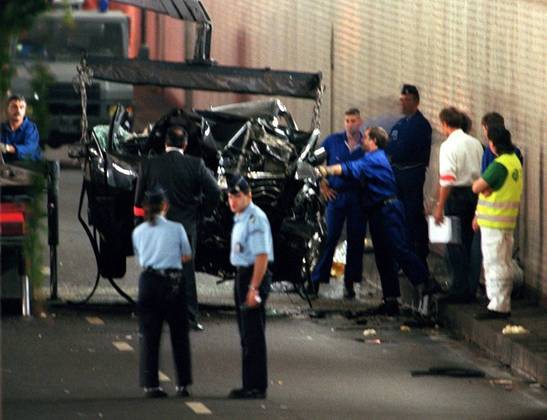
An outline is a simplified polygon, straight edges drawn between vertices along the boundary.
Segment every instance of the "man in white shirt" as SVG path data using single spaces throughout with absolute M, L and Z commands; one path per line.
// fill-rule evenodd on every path
M 448 267 L 452 275 L 452 281 L 450 295 L 447 300 L 453 303 L 469 303 L 475 299 L 475 292 L 471 286 L 470 275 L 470 252 L 473 235 L 472 223 L 477 201 L 477 197 L 471 189 L 473 183 L 480 175 L 483 148 L 479 140 L 465 133 L 462 128 L 465 123 L 464 115 L 454 107 L 449 107 L 442 110 L 439 115 L 441 123 L 441 132 L 448 137 L 441 146 L 439 156 L 439 182 L 440 186 L 438 201 L 434 210 L 433 215 L 437 224 L 443 223 L 444 215 L 458 218 L 460 222 L 461 238 L 461 243 L 455 244 L 447 244 L 446 252 Z

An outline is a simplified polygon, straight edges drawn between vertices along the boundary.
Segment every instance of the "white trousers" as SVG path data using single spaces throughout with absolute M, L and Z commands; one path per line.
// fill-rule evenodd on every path
M 513 286 L 513 279 L 515 275 L 512 257 L 514 231 L 481 227 L 481 247 L 483 259 L 483 264 L 487 297 L 490 301 L 488 305 L 489 310 L 506 313 L 511 311 L 511 294 Z

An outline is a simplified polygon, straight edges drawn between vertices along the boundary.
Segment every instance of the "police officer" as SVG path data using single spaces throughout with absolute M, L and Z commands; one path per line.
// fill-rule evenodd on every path
M 182 224 L 167 220 L 164 216 L 168 207 L 164 192 L 158 189 L 146 192 L 143 203 L 145 223 L 140 224 L 133 232 L 132 236 L 135 255 L 143 269 L 139 279 L 138 303 L 140 350 L 140 384 L 144 389 L 146 398 L 160 398 L 168 396 L 159 385 L 158 371 L 159 365 L 159 351 L 163 320 L 169 324 L 177 378 L 176 395 L 180 397 L 189 397 L 188 386 L 192 383 L 189 331 L 185 291 L 183 285 L 182 264 L 188 263 L 191 258 L 191 250 L 187 235 Z
M 334 254 L 345 222 L 347 226 L 347 256 L 344 277 L 344 297 L 350 299 L 355 298 L 354 283 L 360 283 L 362 278 L 364 239 L 366 232 L 366 222 L 363 218 L 361 203 L 359 181 L 331 176 L 320 181 L 320 189 L 323 196 L 327 201 L 326 211 L 327 237 L 322 253 L 311 275 L 313 289 L 309 292 L 313 295 L 317 295 L 320 283 L 328 283 Z M 359 131 L 362 122 L 359 109 L 351 108 L 345 112 L 344 124 L 345 130 L 329 135 L 322 144 L 326 151 L 327 157 L 327 164 L 331 165 L 361 158 L 364 154 L 361 145 L 361 135 Z
M 400 98 L 401 110 L 404 115 L 391 129 L 390 138 L 385 150 L 391 161 L 398 189 L 398 197 L 404 206 L 410 243 L 416 253 L 427 267 L 427 257 L 429 250 L 428 228 L 424 212 L 423 193 L 426 171 L 429 164 L 431 145 L 432 128 L 428 121 L 418 109 L 420 98 L 417 87 L 406 83 L 402 88 Z
M 268 264 L 273 262 L 273 246 L 271 230 L 267 217 L 263 211 L 252 202 L 252 194 L 248 182 L 241 175 L 234 175 L 230 181 L 228 193 L 228 200 L 231 211 L 235 213 L 231 239 L 230 263 L 236 267 L 237 271 L 234 288 L 235 305 L 242 350 L 242 369 L 243 387 L 230 391 L 229 398 L 240 399 L 265 399 L 268 381 L 267 374 L 267 356 L 265 332 L 265 305 L 269 292 L 271 281 L 271 274 L 268 270 Z
M 379 127 L 374 127 L 366 129 L 363 143 L 363 147 L 367 153 L 361 159 L 331 166 L 318 166 L 318 171 L 321 176 L 333 175 L 338 176 L 344 176 L 359 180 L 363 186 L 363 206 L 367 214 L 375 253 L 376 264 L 380 275 L 384 302 L 373 314 L 394 316 L 399 313 L 397 298 L 400 294 L 399 288 L 398 275 L 395 262 L 400 266 L 421 295 L 426 292 L 426 284 L 428 277 L 427 269 L 412 250 L 408 241 L 403 203 L 397 198 L 397 187 L 391 166 L 383 150 L 388 140 L 388 136 L 384 129 Z

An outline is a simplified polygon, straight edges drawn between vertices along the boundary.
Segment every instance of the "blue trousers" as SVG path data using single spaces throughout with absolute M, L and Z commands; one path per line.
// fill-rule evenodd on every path
M 363 263 L 364 240 L 366 233 L 366 218 L 362 209 L 358 196 L 353 196 L 347 193 L 340 193 L 336 200 L 327 204 L 326 212 L 327 234 L 326 242 L 319 260 L 312 273 L 311 278 L 314 283 L 321 282 L 328 283 L 334 254 L 345 222 L 347 230 L 347 245 L 346 262 L 344 276 L 344 283 L 347 290 L 353 290 L 353 283 L 360 283 L 362 278 Z
M 422 167 L 401 170 L 393 167 L 398 189 L 398 197 L 404 205 L 406 219 L 408 231 L 408 240 L 412 248 L 427 268 L 427 257 L 429 253 L 429 248 L 428 227 L 424 212 L 423 200 L 424 201 L 423 191 L 426 169 Z
M 428 277 L 428 272 L 426 267 L 416 255 L 409 244 L 403 204 L 399 200 L 395 199 L 387 203 L 379 206 L 369 212 L 369 226 L 373 243 L 376 263 L 380 276 L 384 298 L 395 298 L 400 296 L 397 265 L 401 268 L 412 284 L 416 286 L 426 281 Z

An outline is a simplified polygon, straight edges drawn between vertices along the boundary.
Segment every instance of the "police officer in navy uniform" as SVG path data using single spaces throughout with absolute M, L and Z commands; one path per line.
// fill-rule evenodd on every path
M 400 294 L 397 269 L 395 262 L 399 265 L 417 290 L 420 299 L 428 289 L 426 283 L 428 279 L 427 269 L 413 251 L 408 241 L 404 209 L 402 203 L 397 197 L 397 187 L 391 166 L 383 150 L 388 140 L 388 136 L 384 129 L 376 127 L 366 129 L 363 144 L 366 154 L 360 160 L 347 162 L 331 166 L 321 166 L 317 168 L 320 175 L 324 177 L 330 175 L 347 177 L 360 180 L 362 186 L 363 200 L 363 206 L 368 218 L 370 230 L 374 248 L 376 264 L 380 275 L 383 293 L 384 303 L 372 313 L 376 314 L 393 316 L 399 313 L 397 298 Z
M 398 189 L 398 197 L 404 206 L 410 243 L 417 255 L 427 267 L 427 258 L 429 251 L 428 226 L 425 216 L 423 191 L 426 173 L 430 158 L 432 130 L 430 123 L 418 109 L 420 98 L 417 87 L 406 83 L 402 88 L 400 97 L 401 109 L 404 116 L 391 129 L 390 138 L 385 151 L 390 158 Z
M 350 299 L 355 298 L 354 284 L 362 282 L 364 239 L 366 232 L 366 222 L 364 218 L 361 203 L 359 181 L 330 176 L 320 181 L 320 189 L 323 196 L 327 201 L 326 211 L 327 237 L 320 257 L 311 275 L 312 285 L 311 295 L 317 295 L 320 283 L 328 283 L 334 254 L 345 222 L 347 231 L 347 254 L 344 276 L 344 297 Z M 361 146 L 361 135 L 359 131 L 362 122 L 359 109 L 351 108 L 345 112 L 344 124 L 345 130 L 331 134 L 322 143 L 327 155 L 327 165 L 332 165 L 352 160 L 360 159 L 364 153 Z
M 145 192 L 143 204 L 145 223 L 140 224 L 133 232 L 132 236 L 135 255 L 143 269 L 139 279 L 139 287 L 137 308 L 139 320 L 140 356 L 140 384 L 144 389 L 146 398 L 160 398 L 168 396 L 160 387 L 158 374 L 159 364 L 159 351 L 163 321 L 169 323 L 177 380 L 176 395 L 180 397 L 189 397 L 188 387 L 192 381 L 189 330 L 185 289 L 183 285 L 183 264 L 189 263 L 192 254 L 188 237 L 182 224 L 168 220 L 164 217 L 168 206 L 164 193 L 160 188 Z
M 267 356 L 265 330 L 265 304 L 268 296 L 271 283 L 271 274 L 268 268 L 268 264 L 273 262 L 273 246 L 271 230 L 267 217 L 263 211 L 252 202 L 252 194 L 248 182 L 241 175 L 234 175 L 229 182 L 228 199 L 231 211 L 235 213 L 231 239 L 230 263 L 236 267 L 237 271 L 234 288 L 234 294 L 237 318 L 242 348 L 242 388 L 234 389 L 229 393 L 229 398 L 240 399 L 262 399 L 266 397 L 266 391 L 268 383 L 267 370 Z

